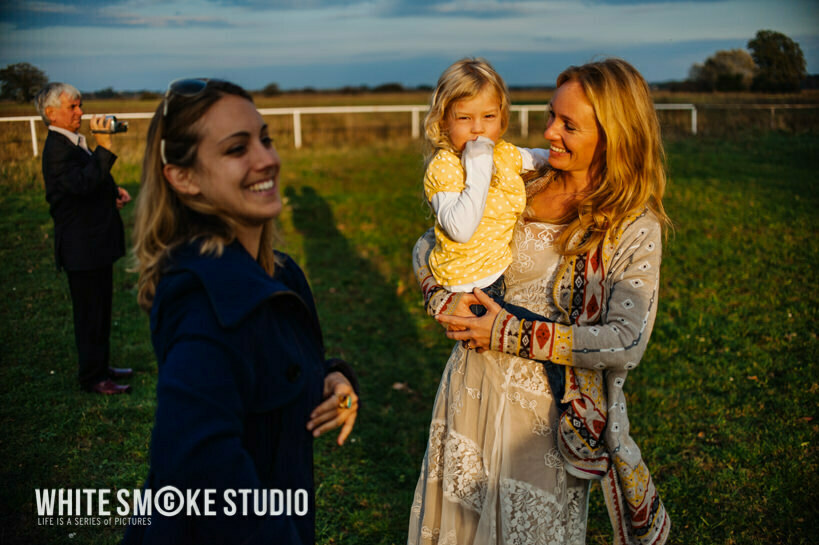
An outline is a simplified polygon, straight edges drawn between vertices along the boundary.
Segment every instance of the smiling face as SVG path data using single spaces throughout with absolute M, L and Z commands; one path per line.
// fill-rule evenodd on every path
M 598 147 L 601 143 L 600 131 L 592 104 L 588 99 L 580 83 L 570 79 L 559 87 L 552 98 L 550 112 L 544 137 L 550 144 L 549 163 L 555 168 L 561 170 L 581 179 L 588 179 L 588 173 L 598 153 Z
M 500 100 L 495 90 L 489 85 L 485 85 L 481 91 L 473 97 L 455 101 L 450 107 L 450 111 L 445 121 L 445 128 L 454 149 L 458 153 L 462 152 L 467 142 L 475 139 L 479 136 L 484 136 L 496 143 L 502 135 L 502 121 Z
M 269 135 L 267 126 L 253 104 L 244 98 L 227 94 L 211 107 L 198 123 L 202 128 L 201 140 L 198 147 L 196 165 L 187 172 L 187 193 L 201 196 L 238 224 L 237 236 L 244 245 L 248 233 L 261 233 L 262 224 L 279 215 L 282 207 L 278 184 L 280 160 Z
M 60 103 L 59 107 L 50 106 L 45 109 L 46 116 L 49 120 L 51 126 L 58 127 L 73 132 L 78 132 L 80 128 L 82 115 L 83 115 L 81 98 L 78 97 L 74 99 L 70 98 L 65 92 L 59 95 Z

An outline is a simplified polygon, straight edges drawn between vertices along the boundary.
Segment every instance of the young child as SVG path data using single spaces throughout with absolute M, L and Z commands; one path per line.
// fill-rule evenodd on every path
M 501 139 L 509 123 L 509 94 L 505 83 L 489 63 L 482 59 L 463 59 L 450 66 L 441 76 L 432 97 L 430 110 L 425 119 L 426 138 L 431 147 L 424 180 L 425 195 L 436 216 L 435 231 L 436 244 L 429 257 L 430 270 L 438 283 L 451 292 L 471 292 L 476 286 L 500 301 L 503 295 L 503 273 L 512 261 L 510 245 L 514 227 L 526 204 L 525 190 L 521 172 L 535 170 L 547 162 L 549 150 L 531 150 L 517 147 Z M 474 305 L 470 309 L 479 316 L 485 312 L 484 306 Z

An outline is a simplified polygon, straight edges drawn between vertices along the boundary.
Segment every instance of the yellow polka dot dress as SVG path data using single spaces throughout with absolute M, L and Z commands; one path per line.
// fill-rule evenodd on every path
M 440 285 L 450 288 L 455 286 L 473 284 L 480 280 L 503 272 L 509 265 L 512 259 L 510 244 L 517 219 L 524 210 L 526 201 L 524 184 L 521 175 L 523 160 L 517 147 L 500 139 L 494 147 L 494 171 L 488 191 L 485 209 L 479 225 L 473 236 L 465 243 L 456 242 L 448 237 L 437 221 L 435 227 L 436 243 L 429 260 L 431 272 Z M 430 162 L 425 175 L 424 184 L 425 196 L 429 201 L 438 192 L 464 192 L 466 175 L 459 156 L 446 150 L 439 150 Z

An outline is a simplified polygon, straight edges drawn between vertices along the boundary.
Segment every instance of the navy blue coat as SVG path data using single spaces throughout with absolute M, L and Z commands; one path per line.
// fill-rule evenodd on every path
M 306 490 L 309 496 L 309 509 L 305 516 L 266 516 L 164 517 L 154 512 L 149 526 L 129 526 L 123 543 L 253 543 L 314 544 L 315 521 L 312 436 L 306 427 L 311 411 L 322 401 L 323 379 L 332 368 L 325 358 L 322 337 L 312 294 L 301 269 L 287 256 L 278 252 L 275 277 L 270 277 L 236 241 L 219 258 L 199 255 L 198 245 L 188 245 L 176 251 L 158 286 L 150 317 L 153 343 L 159 367 L 156 419 L 152 437 L 150 471 L 145 487 L 155 492 L 168 484 L 180 489 L 216 489 L 214 511 L 222 514 L 224 489 L 255 489 Z M 233 499 L 240 511 L 241 497 Z

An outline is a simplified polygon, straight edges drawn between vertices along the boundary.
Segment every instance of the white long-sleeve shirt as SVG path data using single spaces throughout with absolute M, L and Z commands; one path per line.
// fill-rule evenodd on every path
M 475 287 L 482 288 L 491 284 L 503 274 L 511 259 L 509 247 L 513 227 L 525 205 L 525 191 L 520 173 L 538 168 L 548 160 L 548 151 L 519 148 L 501 140 L 496 144 L 487 138 L 480 137 L 475 141 L 468 142 L 461 157 L 441 149 L 430 163 L 425 176 L 425 193 L 436 215 L 436 246 L 431 257 L 431 269 L 439 283 L 451 291 L 470 291 Z

